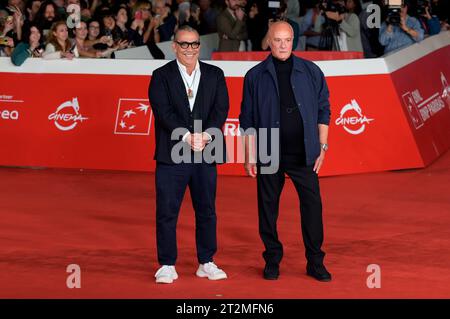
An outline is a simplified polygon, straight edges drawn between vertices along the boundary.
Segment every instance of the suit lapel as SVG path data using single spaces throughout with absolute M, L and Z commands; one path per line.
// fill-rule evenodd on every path
M 202 111 L 201 106 L 203 105 L 204 83 L 205 76 L 206 76 L 204 68 L 203 68 L 201 63 L 199 61 L 200 72 L 200 76 L 198 89 L 196 95 L 196 99 L 195 99 L 193 108 L 192 112 L 198 114 L 201 118 L 202 114 Z
M 178 100 L 182 102 L 182 106 L 186 111 L 190 112 L 189 101 L 187 96 L 186 87 L 184 83 L 179 69 L 176 60 L 174 60 L 172 65 L 173 79 L 174 83 L 173 84 L 174 91 L 177 92 Z
M 228 16 L 228 19 L 232 26 L 233 24 L 234 26 L 235 20 L 231 13 L 228 9 L 225 9 Z

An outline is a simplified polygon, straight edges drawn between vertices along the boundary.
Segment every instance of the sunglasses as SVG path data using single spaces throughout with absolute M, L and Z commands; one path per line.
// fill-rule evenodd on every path
M 200 46 L 200 42 L 196 41 L 197 42 L 182 42 L 174 41 L 183 49 L 187 49 L 190 45 L 192 49 L 196 49 Z

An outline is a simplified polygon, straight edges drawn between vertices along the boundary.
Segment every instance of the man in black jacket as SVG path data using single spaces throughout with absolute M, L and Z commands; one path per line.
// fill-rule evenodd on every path
M 198 61 L 200 49 L 199 34 L 189 26 L 182 26 L 177 31 L 173 44 L 176 60 L 170 62 L 153 72 L 149 90 L 149 97 L 155 118 L 155 137 L 156 143 L 155 158 L 157 162 L 155 175 L 156 187 L 156 209 L 158 261 L 161 266 L 155 275 L 157 283 L 171 283 L 178 278 L 175 266 L 177 256 L 176 235 L 176 224 L 185 189 L 189 186 L 196 217 L 196 242 L 199 267 L 195 275 L 213 280 L 226 279 L 227 275 L 213 263 L 213 257 L 217 250 L 216 235 L 216 221 L 215 202 L 217 173 L 216 164 L 224 161 L 225 154 L 208 159 L 206 155 L 209 145 L 213 140 L 223 146 L 219 153 L 224 153 L 224 142 L 222 134 L 216 134 L 224 125 L 229 109 L 229 99 L 223 71 L 217 67 Z M 180 158 L 180 144 L 182 151 L 189 150 Z
M 277 225 L 280 198 L 285 182 L 285 175 L 289 176 L 294 184 L 300 200 L 301 226 L 307 261 L 307 274 L 320 281 L 331 281 L 331 275 L 323 264 L 325 254 L 321 249 L 323 241 L 322 203 L 319 184 L 318 173 L 324 161 L 327 149 L 328 129 L 330 118 L 329 92 L 323 73 L 316 64 L 292 55 L 292 46 L 294 33 L 290 23 L 280 21 L 272 24 L 269 30 L 268 42 L 271 49 L 271 55 L 264 61 L 249 70 L 245 77 L 243 98 L 241 106 L 240 125 L 247 135 L 251 127 L 258 132 L 258 147 L 270 150 L 272 159 L 279 158 L 271 163 L 264 163 L 258 151 L 256 162 L 252 160 L 250 146 L 254 136 L 246 136 L 246 150 L 244 167 L 248 175 L 257 178 L 258 213 L 259 217 L 259 233 L 265 247 L 263 257 L 266 263 L 263 274 L 265 279 L 276 280 L 279 276 L 279 268 L 283 255 L 283 246 L 278 236 Z M 273 136 L 264 138 L 264 130 L 269 131 Z

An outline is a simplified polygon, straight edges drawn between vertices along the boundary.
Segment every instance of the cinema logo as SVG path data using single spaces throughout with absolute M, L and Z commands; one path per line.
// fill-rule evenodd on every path
M 88 119 L 88 118 L 83 116 L 80 112 L 80 109 L 77 96 L 70 101 L 70 100 L 63 103 L 56 109 L 56 111 L 48 116 L 49 120 L 54 122 L 55 126 L 62 131 L 68 131 L 74 129 L 78 124 L 78 123 Z
M 341 110 L 339 118 L 336 119 L 335 124 L 339 126 L 342 126 L 344 130 L 350 134 L 354 135 L 358 135 L 364 132 L 366 128 L 366 124 L 370 124 L 375 119 L 368 118 L 364 115 L 361 108 L 355 99 L 351 99 L 351 103 L 346 104 Z

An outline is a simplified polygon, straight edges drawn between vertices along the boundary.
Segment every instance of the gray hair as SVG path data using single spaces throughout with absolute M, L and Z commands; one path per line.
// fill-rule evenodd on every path
M 181 25 L 177 30 L 174 36 L 174 41 L 177 41 L 178 33 L 183 31 L 186 32 L 192 32 L 197 34 L 198 38 L 200 37 L 198 31 L 190 26 L 188 25 Z
M 183 2 L 178 5 L 179 19 L 179 25 L 183 25 L 186 20 L 187 20 L 187 16 L 185 12 L 185 11 L 190 10 L 191 5 L 190 2 Z
M 152 8 L 155 7 L 157 2 L 163 2 L 165 6 L 167 4 L 166 1 L 167 0 L 153 0 L 151 1 L 152 5 Z

